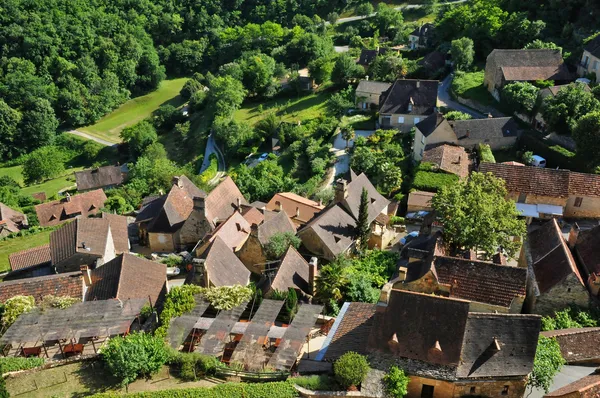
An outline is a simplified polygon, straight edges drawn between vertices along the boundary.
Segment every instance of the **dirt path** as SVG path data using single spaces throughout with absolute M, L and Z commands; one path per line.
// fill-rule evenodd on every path
M 79 136 L 86 139 L 91 140 L 92 140 L 105 146 L 114 146 L 118 145 L 118 143 L 107 141 L 97 137 L 88 134 L 77 130 L 70 130 L 72 131 L 67 131 L 67 133 Z

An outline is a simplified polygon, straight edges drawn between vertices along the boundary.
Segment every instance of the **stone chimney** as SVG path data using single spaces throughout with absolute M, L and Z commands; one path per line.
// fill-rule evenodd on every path
M 344 179 L 339 179 L 336 181 L 335 196 L 335 202 L 337 203 L 342 201 L 346 199 L 348 195 L 347 185 L 347 181 Z
M 503 253 L 498 252 L 496 253 L 495 253 L 492 259 L 494 264 L 503 265 L 507 265 L 506 257 L 502 254 Z
M 241 203 L 241 198 L 238 197 L 236 200 L 237 205 L 237 209 L 241 214 L 242 210 L 241 205 L 242 201 Z
M 256 237 L 258 237 L 258 227 L 259 227 L 257 223 L 252 223 L 250 229 L 250 235 Z
M 91 275 L 91 271 L 87 265 L 83 265 L 81 266 L 80 267 L 80 271 L 81 270 L 84 282 L 86 287 L 90 287 L 92 284 Z
M 420 80 L 417 80 L 416 85 L 417 90 L 419 87 L 420 89 Z
M 574 223 L 571 228 L 568 238 L 568 245 L 570 249 L 574 249 L 576 245 L 578 237 L 580 232 L 580 228 L 577 223 Z
M 401 281 L 405 281 L 406 279 L 407 271 L 407 267 L 401 266 L 398 270 L 398 280 Z
M 182 179 L 178 176 L 174 176 L 172 180 L 172 185 L 175 185 L 180 188 L 183 188 L 183 184 Z
M 318 275 L 318 261 L 317 257 L 311 257 L 310 261 L 309 262 L 309 279 L 308 284 L 309 294 L 314 296 L 316 292 L 316 279 Z
M 588 284 L 590 291 L 590 292 L 594 297 L 598 297 L 598 294 L 600 290 L 600 278 L 597 274 L 592 272 L 589 276 L 588 279 Z
M 193 210 L 197 212 L 206 216 L 206 210 L 205 197 L 201 197 L 197 196 L 193 198 Z

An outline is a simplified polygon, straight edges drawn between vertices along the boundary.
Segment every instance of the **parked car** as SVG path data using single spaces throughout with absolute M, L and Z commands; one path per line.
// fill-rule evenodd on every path
M 418 231 L 414 231 L 412 232 L 411 232 L 399 240 L 402 245 L 405 245 L 411 241 L 419 236 L 419 232 Z
M 532 166 L 544 168 L 546 165 L 546 160 L 542 157 L 538 155 L 533 155 L 532 158 Z
M 258 159 L 259 162 L 261 162 L 267 159 L 268 155 L 268 153 L 263 153 Z
M 167 267 L 167 277 L 173 277 L 179 275 L 181 272 L 180 268 L 178 267 Z

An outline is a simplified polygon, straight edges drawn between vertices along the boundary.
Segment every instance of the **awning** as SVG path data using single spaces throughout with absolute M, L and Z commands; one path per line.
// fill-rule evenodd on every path
M 554 205 L 538 204 L 537 207 L 537 211 L 540 213 L 552 215 L 562 216 L 563 214 L 563 207 L 561 206 Z
M 530 217 L 539 218 L 540 214 L 556 216 L 563 216 L 563 207 L 555 205 L 541 204 L 534 204 L 516 203 L 516 207 L 523 217 Z
M 537 209 L 537 205 L 532 204 L 516 203 L 516 207 L 519 212 L 520 212 L 522 216 L 527 217 L 532 217 L 537 218 L 539 217 L 539 213 Z

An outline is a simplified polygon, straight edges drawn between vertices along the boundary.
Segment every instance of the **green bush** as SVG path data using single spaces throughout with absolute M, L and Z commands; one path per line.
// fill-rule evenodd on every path
M 343 387 L 347 389 L 353 386 L 358 387 L 365 379 L 369 370 L 369 365 L 366 357 L 355 352 L 347 352 L 338 359 L 333 365 L 333 369 L 336 381 Z
M 0 365 L 1 373 L 6 373 L 21 370 L 31 369 L 37 367 L 44 365 L 44 359 L 35 357 L 28 358 L 18 357 L 0 357 Z
M 216 397 L 237 398 L 292 398 L 300 396 L 297 391 L 293 386 L 291 382 L 276 382 L 251 384 L 245 383 L 226 383 L 210 388 L 193 388 L 157 391 L 132 393 L 131 394 L 109 393 L 102 393 L 91 396 L 93 398 L 119 398 L 123 397 L 138 398 L 212 398 Z
M 572 158 L 575 157 L 576 154 L 563 147 L 558 145 L 554 145 L 549 147 L 550 150 L 557 152 L 564 156 L 568 158 Z
M 481 162 L 496 163 L 496 161 L 491 149 L 489 145 L 485 144 L 479 143 L 477 150 L 478 155 L 480 163 Z
M 327 375 L 311 375 L 309 376 L 304 376 L 296 377 L 288 379 L 288 381 L 301 387 L 315 391 L 335 391 L 340 389 L 339 385 L 336 382 L 333 378 Z
M 432 192 L 436 192 L 445 186 L 455 184 L 458 180 L 458 176 L 452 174 L 438 173 L 422 171 L 418 171 L 415 175 L 412 188 L 419 190 Z
M 404 371 L 400 369 L 396 366 L 392 366 L 388 372 L 383 379 L 386 391 L 391 397 L 396 398 L 400 398 L 404 397 L 408 393 L 407 388 L 410 378 L 405 375 Z
M 180 353 L 175 360 L 180 367 L 180 378 L 187 381 L 195 381 L 201 376 L 210 375 L 214 375 L 220 363 L 215 357 L 199 354 L 201 353 Z

